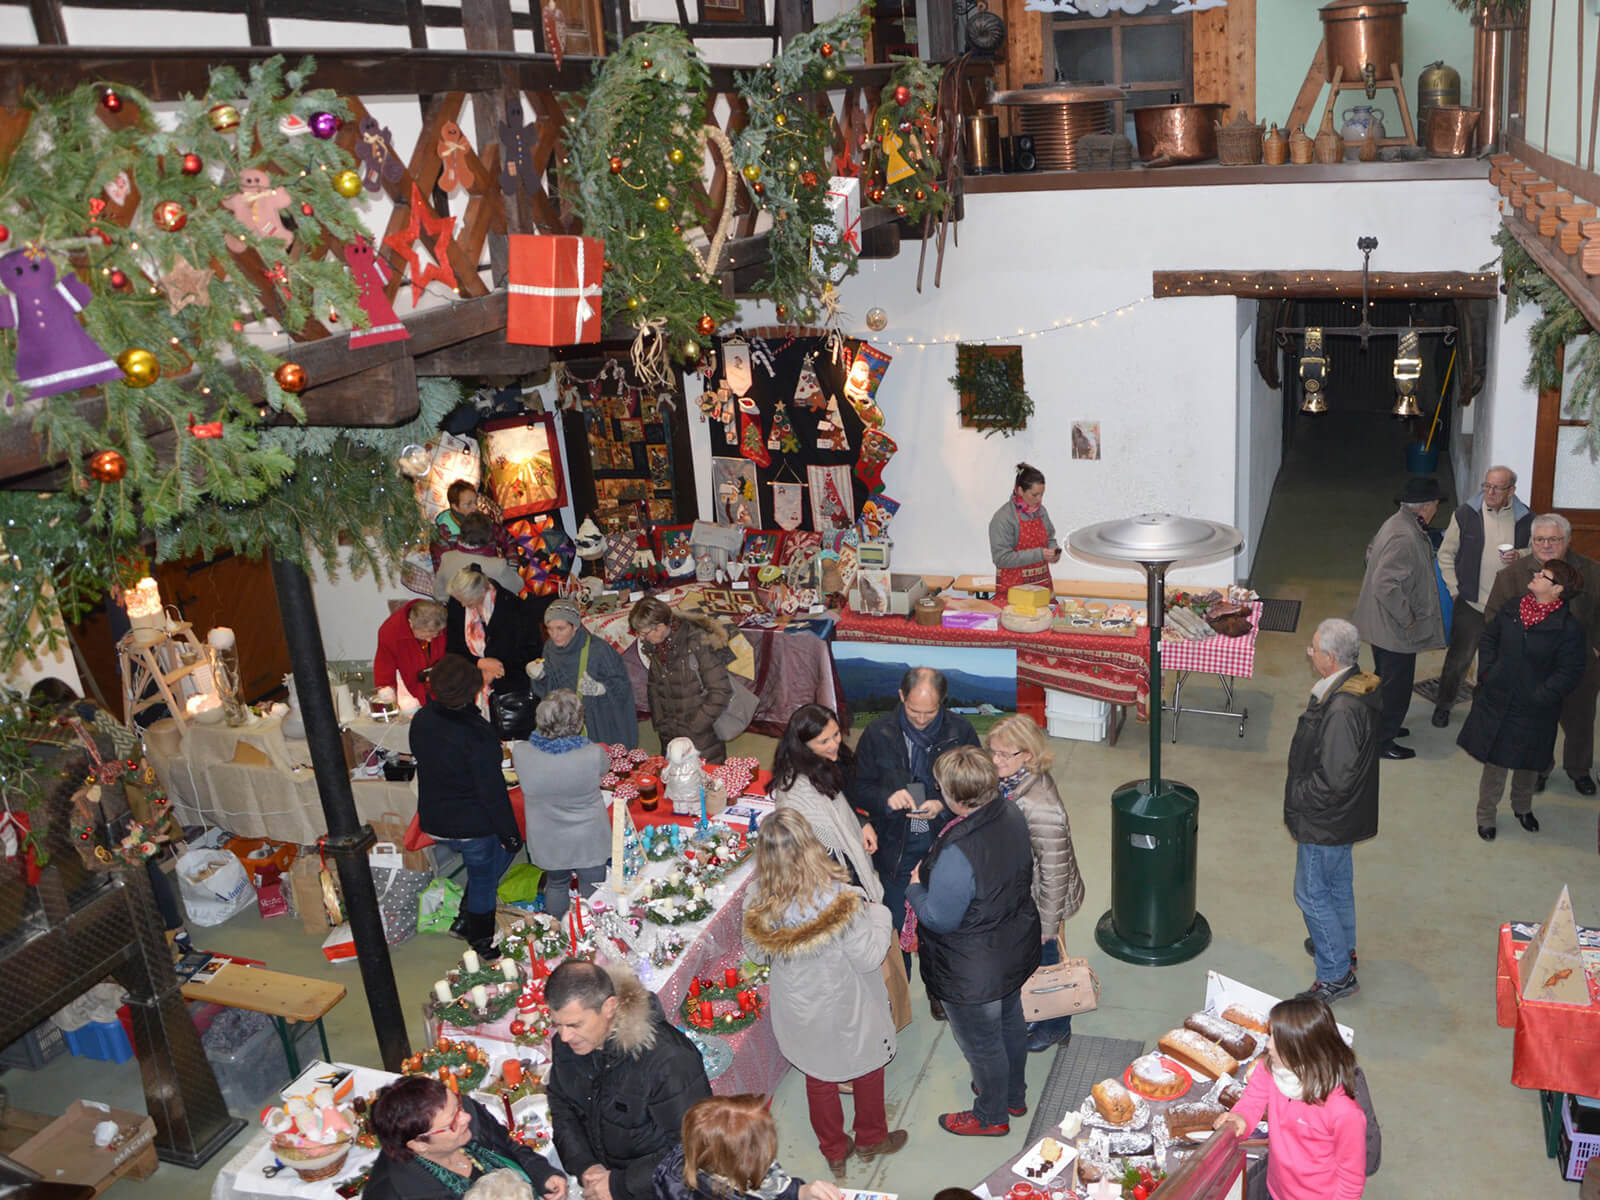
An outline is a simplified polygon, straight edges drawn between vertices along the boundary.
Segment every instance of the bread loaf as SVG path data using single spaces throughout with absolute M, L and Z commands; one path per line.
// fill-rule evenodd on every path
M 1090 1093 L 1101 1116 L 1109 1123 L 1116 1125 L 1125 1125 L 1133 1120 L 1135 1113 L 1134 1099 L 1121 1082 L 1112 1078 L 1108 1078 L 1094 1085 Z
M 1244 1087 L 1233 1081 L 1223 1088 L 1218 1097 L 1218 1103 L 1228 1110 L 1232 1110 L 1244 1094 Z
M 1236 1025 L 1206 1013 L 1194 1013 L 1184 1021 L 1184 1027 L 1219 1045 L 1236 1059 L 1243 1061 L 1255 1053 L 1257 1044 L 1255 1038 Z
M 1262 1034 L 1269 1033 L 1269 1025 L 1266 1018 L 1254 1010 L 1242 1005 L 1234 1004 L 1229 1006 L 1221 1013 L 1222 1019 L 1247 1030 Z
M 1213 1129 L 1217 1118 L 1226 1110 L 1221 1105 L 1202 1102 L 1179 1102 L 1170 1106 L 1164 1115 L 1171 1138 L 1178 1138 L 1189 1132 L 1206 1131 Z
M 1175 1029 L 1165 1034 L 1157 1041 L 1160 1051 L 1182 1064 L 1213 1078 L 1231 1074 L 1239 1065 L 1236 1059 L 1218 1046 L 1189 1029 Z

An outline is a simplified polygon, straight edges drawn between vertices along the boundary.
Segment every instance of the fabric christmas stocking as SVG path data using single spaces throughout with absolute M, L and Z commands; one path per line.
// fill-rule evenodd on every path
M 882 472 L 888 461 L 898 450 L 897 443 L 880 429 L 870 428 L 864 431 L 860 453 L 854 469 L 855 474 L 865 483 L 870 491 L 875 493 L 883 491 Z
M 765 468 L 771 465 L 771 457 L 764 443 L 758 407 L 749 397 L 740 397 L 739 404 L 740 438 L 739 443 L 741 456 L 755 463 L 758 467 Z

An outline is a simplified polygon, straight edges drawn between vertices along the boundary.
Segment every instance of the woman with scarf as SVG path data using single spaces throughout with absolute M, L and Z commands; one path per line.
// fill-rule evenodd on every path
M 781 807 L 761 824 L 754 878 L 744 903 L 743 932 L 746 953 L 757 961 L 771 963 L 770 1018 L 780 1052 L 803 1074 L 811 1124 L 833 1176 L 842 1178 L 852 1152 L 865 1161 L 897 1152 L 908 1140 L 905 1130 L 890 1130 L 884 1105 L 884 1067 L 895 1054 L 896 1038 L 882 965 L 893 936 L 888 912 L 849 884 L 844 870 L 828 853 L 799 811 Z M 846 1133 L 839 1088 L 849 1082 L 854 1099 L 853 1137 Z
M 807 1182 L 790 1176 L 777 1162 L 778 1134 L 765 1097 L 754 1095 L 717 1096 L 697 1103 L 686 1113 L 681 1126 L 681 1143 L 659 1163 L 653 1178 L 654 1200 L 842 1200 L 839 1188 L 826 1181 Z
M 1468 717 L 1457 740 L 1459 745 L 1483 764 L 1476 815 L 1477 834 L 1487 842 L 1496 838 L 1495 816 L 1509 773 L 1512 811 L 1523 828 L 1531 833 L 1541 828 L 1530 807 L 1539 773 L 1550 768 L 1563 700 L 1577 687 L 1587 666 L 1588 652 L 1584 627 L 1569 605 L 1583 591 L 1583 576 L 1563 559 L 1552 559 L 1535 572 L 1519 604 L 1507 603 L 1484 628 L 1479 644 L 1478 685 Z
M 997 510 L 989 524 L 990 551 L 996 570 L 996 595 L 1002 598 L 1009 587 L 1030 585 L 1053 588 L 1050 565 L 1060 560 L 1062 553 L 1055 538 L 1054 526 L 1042 504 L 1046 478 L 1036 467 L 1018 462 L 1012 497 Z
M 584 706 L 577 694 L 567 689 L 551 692 L 537 707 L 535 732 L 512 748 L 512 761 L 522 789 L 526 828 L 530 834 L 530 859 L 546 873 L 546 911 L 558 921 L 567 916 L 571 876 L 576 873 L 582 898 L 588 898 L 604 880 L 612 842 L 606 802 L 601 793 L 601 778 L 611 769 L 605 749 L 583 736 Z
M 370 1200 L 458 1200 L 479 1180 L 497 1170 L 512 1170 L 546 1200 L 566 1200 L 568 1179 L 543 1157 L 517 1141 L 475 1100 L 455 1093 L 430 1075 L 404 1076 L 381 1090 L 371 1105 L 370 1120 L 381 1151 L 373 1166 L 363 1194 Z
M 726 745 L 714 726 L 734 699 L 734 685 L 727 666 L 733 659 L 726 631 L 705 616 L 680 612 L 655 597 L 646 597 L 631 608 L 628 627 L 637 636 L 640 655 L 648 661 L 647 692 L 651 718 L 663 749 L 674 737 L 688 737 L 706 761 L 720 764 L 726 757 Z
M 793 712 L 774 755 L 771 794 L 777 809 L 792 809 L 805 819 L 812 832 L 833 859 L 847 872 L 851 884 L 861 889 L 870 902 L 881 902 L 885 893 L 871 859 L 879 844 L 873 825 L 862 822 L 845 797 L 846 781 L 851 771 L 853 756 L 844 742 L 835 712 L 819 704 L 806 704 Z
M 478 666 L 485 691 L 505 692 L 523 688 L 527 663 L 537 654 L 540 641 L 537 618 L 519 598 L 473 566 L 459 570 L 449 580 L 446 619 L 446 653 L 465 656 Z
M 575 692 L 584 699 L 585 729 L 591 742 L 636 748 L 638 743 L 638 723 L 632 684 L 618 652 L 603 639 L 593 636 L 583 626 L 579 608 L 574 600 L 562 598 L 552 601 L 545 613 L 546 640 L 542 657 L 529 663 L 527 670 L 533 696 L 542 698 L 562 689 Z
M 1027 821 L 1033 858 L 1032 898 L 1039 913 L 1041 929 L 1041 967 L 1062 962 L 1064 921 L 1079 910 L 1086 892 L 1076 858 L 1066 810 L 1050 772 L 1054 757 L 1042 732 L 1032 718 L 1019 714 L 1002 719 L 988 733 L 987 746 L 999 777 L 1001 798 L 1015 803 Z M 1071 1015 L 1029 1024 L 1028 1049 L 1036 1053 L 1071 1037 Z

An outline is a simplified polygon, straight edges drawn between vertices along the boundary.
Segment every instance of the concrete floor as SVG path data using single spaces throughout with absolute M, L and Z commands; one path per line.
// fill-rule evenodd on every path
M 1511 1033 L 1494 1025 L 1495 931 L 1506 918 L 1542 919 L 1563 882 L 1572 883 L 1579 921 L 1600 924 L 1600 878 L 1594 857 L 1596 804 L 1578 797 L 1560 774 L 1535 805 L 1544 832 L 1529 836 L 1504 816 L 1498 842 L 1480 842 L 1472 818 L 1478 766 L 1453 746 L 1461 715 L 1446 732 L 1430 727 L 1426 703 L 1416 703 L 1409 722 L 1417 759 L 1382 765 L 1383 830 L 1356 852 L 1362 993 L 1336 1006 L 1340 1020 L 1353 1027 L 1386 1137 L 1383 1170 L 1368 1183 L 1367 1196 L 1378 1198 L 1492 1193 L 1505 1198 L 1574 1196 L 1544 1152 L 1536 1095 L 1510 1085 Z M 1197 788 L 1202 798 L 1199 898 L 1216 936 L 1210 949 L 1190 963 L 1164 968 L 1135 968 L 1100 953 L 1091 934 L 1108 898 L 1109 795 L 1115 786 L 1146 774 L 1147 730 L 1131 725 L 1117 746 L 1058 741 L 1055 773 L 1069 808 L 1089 898 L 1069 926 L 1071 949 L 1090 958 L 1104 985 L 1103 1006 L 1077 1023 L 1082 1034 L 1154 1039 L 1202 1004 L 1208 968 L 1280 995 L 1304 988 L 1312 977 L 1303 924 L 1291 896 L 1294 848 L 1281 823 L 1282 763 L 1310 682 L 1304 651 L 1317 620 L 1353 609 L 1364 548 L 1403 483 L 1403 431 L 1383 418 L 1333 415 L 1304 430 L 1283 468 L 1253 583 L 1264 595 L 1304 600 L 1298 633 L 1261 636 L 1254 677 L 1240 685 L 1239 700 L 1251 713 L 1245 738 L 1228 722 L 1186 717 L 1180 743 L 1163 747 L 1164 774 Z M 967 1072 L 946 1026 L 928 1021 L 919 985 L 913 984 L 918 1019 L 904 1032 L 887 1076 L 891 1116 L 913 1136 L 902 1155 L 851 1173 L 849 1184 L 924 1198 L 945 1186 L 975 1182 L 1021 1145 L 1026 1119 L 1005 1139 L 960 1141 L 937 1129 L 937 1114 L 967 1104 Z M 329 968 L 295 922 L 260 920 L 251 912 L 197 939 L 299 973 L 335 972 L 358 991 L 327 1022 L 336 1055 L 375 1063 L 375 1041 L 354 968 Z M 35 1074 L 12 1071 L 1 1080 L 17 1106 L 55 1112 L 80 1095 L 138 1109 L 141 1103 L 135 1063 L 118 1068 L 66 1058 Z M 776 1094 L 782 1162 L 806 1178 L 826 1173 L 809 1129 L 801 1081 L 792 1071 Z M 459 953 L 458 942 L 424 935 L 396 950 L 401 996 L 418 998 Z M 163 1167 L 147 1186 L 175 1200 L 208 1195 L 214 1171 Z M 737 750 L 770 758 L 771 740 L 746 737 Z M 1037 1087 L 1049 1069 L 1048 1054 L 1030 1059 L 1030 1078 Z M 136 1183 L 112 1188 L 109 1200 L 137 1200 Z M 1442 653 L 1419 663 L 1419 679 L 1437 673 Z M 1186 700 L 1203 704 L 1212 691 L 1200 680 Z

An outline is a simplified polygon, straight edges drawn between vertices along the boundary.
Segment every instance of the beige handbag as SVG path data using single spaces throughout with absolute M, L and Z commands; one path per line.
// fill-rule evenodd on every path
M 1066 956 L 1064 923 L 1056 935 L 1063 960 L 1056 964 L 1038 967 L 1020 989 L 1025 1021 L 1037 1022 L 1094 1010 L 1099 1004 L 1100 982 L 1086 959 Z

